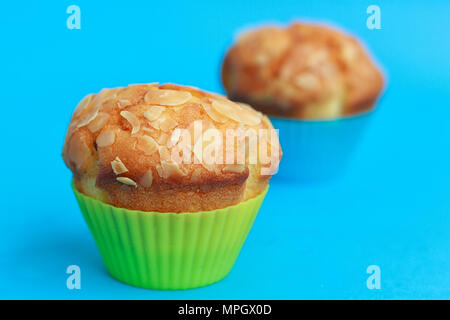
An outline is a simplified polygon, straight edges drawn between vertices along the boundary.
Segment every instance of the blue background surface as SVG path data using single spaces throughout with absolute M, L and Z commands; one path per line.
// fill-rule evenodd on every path
M 449 25 L 450 3 L 446 1 L 335 1 L 168 1 L 77 1 L 3 2 L 0 11 L 0 100 L 2 116 L 1 160 L 0 271 L 0 298 L 28 298 L 221 299 L 335 299 L 450 298 L 450 29 Z M 219 77 L 220 60 L 236 33 L 244 27 L 268 21 L 289 22 L 296 18 L 331 22 L 361 37 L 388 74 L 388 87 L 351 161 L 351 169 L 342 179 L 329 183 L 300 185 L 274 181 L 234 269 L 223 281 L 208 287 L 185 291 L 169 292 L 138 289 L 115 281 L 107 274 L 89 231 L 81 216 L 70 187 L 71 175 L 60 157 L 64 136 L 73 109 L 84 95 L 108 87 L 155 81 L 194 85 L 208 90 L 222 92 Z M 66 267 L 72 264 L 80 265 L 82 275 L 82 290 L 66 289 Z M 73 3 L 81 7 L 82 30 L 66 29 L 66 8 Z M 369 290 L 366 286 L 366 267 L 373 264 L 381 267 L 381 290 Z M 382 30 L 368 30 L 366 9 L 372 3 L 381 7 Z

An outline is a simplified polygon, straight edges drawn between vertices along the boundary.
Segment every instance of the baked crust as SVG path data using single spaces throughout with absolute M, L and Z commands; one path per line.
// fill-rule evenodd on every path
M 222 68 L 222 82 L 229 97 L 233 100 L 244 102 L 269 115 L 303 119 L 331 119 L 358 114 L 372 109 L 383 87 L 383 76 L 359 42 L 351 36 L 325 26 L 301 23 L 295 23 L 285 28 L 273 26 L 257 29 L 243 34 L 226 54 Z
M 223 208 L 251 198 L 265 190 L 271 175 L 261 171 L 267 164 L 260 161 L 231 164 L 216 162 L 208 163 L 198 150 L 205 150 L 205 139 L 202 134 L 212 128 L 225 136 L 228 129 L 272 129 L 270 121 L 260 113 L 247 106 L 234 103 L 222 96 L 190 87 L 174 85 L 145 84 L 113 89 L 104 89 L 100 93 L 85 97 L 74 111 L 65 140 L 63 155 L 66 165 L 72 170 L 77 189 L 81 192 L 117 207 L 146 211 L 171 212 L 191 212 Z M 195 125 L 200 120 L 202 125 L 199 137 L 195 138 Z M 254 148 L 268 147 L 269 142 L 260 140 Z M 282 154 L 277 138 L 276 145 L 279 154 L 275 166 L 275 170 Z M 191 134 L 188 139 L 177 132 L 180 128 Z M 232 150 L 236 160 L 240 149 L 236 144 Z M 190 155 L 190 161 L 181 160 L 186 155 Z M 174 159 L 174 154 L 179 156 L 179 160 Z

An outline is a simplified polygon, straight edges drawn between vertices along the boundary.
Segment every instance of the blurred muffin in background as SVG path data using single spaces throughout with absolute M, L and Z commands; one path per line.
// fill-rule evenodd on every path
M 301 23 L 295 23 L 285 28 L 270 26 L 264 27 L 242 34 L 226 55 L 222 69 L 222 80 L 226 91 L 231 99 L 248 103 L 257 109 L 270 115 L 288 118 L 307 119 L 333 119 L 358 114 L 372 109 L 383 87 L 383 76 L 366 51 L 354 37 L 326 26 Z
M 247 103 L 270 116 L 274 127 L 279 130 L 280 142 L 283 146 L 284 155 L 276 179 L 314 182 L 339 178 L 348 166 L 350 156 L 355 149 L 384 85 L 383 75 L 358 40 L 351 36 L 327 26 L 302 23 L 294 23 L 287 27 L 267 26 L 242 34 L 226 54 L 222 68 L 222 82 L 230 99 Z

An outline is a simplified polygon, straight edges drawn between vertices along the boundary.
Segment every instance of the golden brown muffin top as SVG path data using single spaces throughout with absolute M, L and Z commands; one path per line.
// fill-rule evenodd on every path
M 328 27 L 313 24 L 295 23 L 285 28 L 273 26 L 260 28 L 243 34 L 227 53 L 222 67 L 222 78 L 224 86 L 231 99 L 245 102 L 270 115 L 307 119 L 327 119 L 351 115 L 371 109 L 383 87 L 383 76 L 358 41 L 353 37 Z
M 267 181 L 277 168 L 281 154 L 271 164 L 259 157 L 249 162 L 249 148 L 255 152 L 268 147 L 270 156 L 272 143 L 279 152 L 278 140 L 269 135 L 265 138 L 259 135 L 255 146 L 245 142 L 247 130 L 273 130 L 268 118 L 246 105 L 235 103 L 220 95 L 205 92 L 195 88 L 170 84 L 160 85 L 156 84 L 132 85 L 125 88 L 105 89 L 97 94 L 88 95 L 79 104 L 73 114 L 66 137 L 63 152 L 63 156 L 67 166 L 72 170 L 76 181 L 88 177 L 95 181 L 95 187 L 109 192 L 109 202 L 122 206 L 110 199 L 123 197 L 117 194 L 119 188 L 133 192 L 166 192 L 197 189 L 203 192 L 233 185 L 241 185 L 253 174 L 252 180 Z M 226 134 L 241 133 L 244 140 L 244 148 L 233 137 L 234 145 L 226 146 Z M 144 203 L 138 209 L 152 209 L 153 204 L 149 205 Z M 216 148 L 219 139 L 214 134 L 221 134 L 222 144 Z

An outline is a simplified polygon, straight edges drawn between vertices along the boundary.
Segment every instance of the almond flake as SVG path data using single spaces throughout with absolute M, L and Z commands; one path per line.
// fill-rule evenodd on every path
M 110 99 L 114 99 L 117 95 L 117 89 L 102 89 L 95 97 L 96 102 L 100 103 L 100 104 L 105 101 Z
M 151 187 L 153 180 L 153 174 L 151 169 L 150 169 L 141 177 L 140 182 L 140 184 L 144 187 Z
M 133 134 L 137 133 L 140 129 L 140 122 L 136 115 L 131 112 L 127 111 L 122 111 L 121 110 L 120 115 L 124 118 L 130 123 L 132 127 L 132 131 L 131 134 Z
M 163 170 L 160 164 L 157 164 L 155 167 L 159 176 L 163 178 L 165 177 L 163 177 L 164 173 Z
M 314 53 L 314 54 L 309 56 L 307 60 L 305 61 L 307 66 L 310 67 L 315 67 L 327 60 L 328 56 L 328 54 L 326 50 L 319 50 L 315 52 Z
M 70 161 L 74 163 L 77 170 L 80 170 L 88 160 L 90 156 L 90 150 L 88 146 L 86 145 L 85 141 L 81 139 L 78 137 L 74 137 L 74 138 L 70 140 L 70 143 L 68 147 L 68 157 Z
M 166 146 L 169 148 L 171 148 L 177 144 L 180 139 L 181 135 L 181 130 L 178 128 L 173 131 L 171 137 L 170 135 L 170 139 L 167 142 Z
M 151 133 L 155 132 L 154 131 L 154 129 L 146 127 L 145 127 L 140 128 L 144 131 Z
M 117 177 L 116 180 L 124 184 L 136 187 L 137 189 L 137 185 L 136 182 L 131 179 L 127 177 Z
M 153 121 L 159 118 L 162 113 L 166 108 L 162 106 L 150 106 L 148 110 L 144 112 L 144 117 L 150 121 Z
M 115 89 L 102 89 L 99 94 L 93 95 L 92 101 L 89 101 L 89 105 L 85 105 L 89 109 L 87 112 L 78 122 L 77 128 L 79 128 L 89 124 L 93 119 L 95 119 L 99 111 L 106 99 L 114 99 L 117 94 Z
M 167 147 L 163 146 L 160 146 L 158 149 L 161 161 L 170 161 L 171 159 L 170 153 Z
M 110 117 L 109 113 L 99 112 L 96 118 L 91 121 L 88 126 L 88 128 L 92 133 L 96 132 L 104 127 L 108 121 Z
M 85 107 L 89 105 L 92 100 L 94 95 L 92 94 L 85 96 L 79 103 L 75 109 L 73 115 L 75 117 L 79 115 L 83 110 Z
M 212 108 L 210 104 L 205 103 L 201 103 L 203 108 L 210 118 L 215 121 L 220 123 L 224 123 L 228 121 L 228 118 L 223 116 Z
M 117 157 L 112 161 L 111 162 L 111 166 L 113 170 L 116 175 L 119 175 L 123 173 L 128 172 L 128 170 L 119 157 Z
M 119 99 L 117 103 L 117 106 L 121 109 L 122 109 L 128 106 L 132 105 L 132 103 L 127 99 Z
M 149 122 L 147 123 L 152 127 L 157 130 L 160 130 L 159 123 L 159 121 L 158 120 Z
M 212 100 L 212 108 L 223 116 L 224 116 L 238 122 L 241 122 L 240 118 L 237 114 L 238 108 L 239 110 L 239 105 L 233 102 L 224 100 Z
M 295 78 L 295 84 L 299 87 L 306 90 L 312 90 L 317 89 L 320 87 L 320 83 L 318 79 L 314 74 L 310 73 L 302 73 Z
M 244 103 L 238 103 L 238 104 L 241 108 L 241 112 L 239 112 L 239 116 L 241 117 L 241 122 L 248 125 L 252 126 L 256 126 L 260 124 L 263 115 L 255 110 L 249 105 Z
M 356 59 L 358 52 L 357 48 L 353 45 L 348 44 L 342 47 L 341 52 L 342 56 L 347 63 L 350 63 Z
M 191 99 L 192 97 L 191 93 L 185 91 L 169 90 L 160 89 L 158 90 L 152 90 L 148 91 L 144 98 L 145 102 L 148 104 L 152 104 L 170 106 L 174 106 L 178 105 L 183 104 Z
M 212 99 L 212 108 L 220 114 L 233 120 L 241 123 L 253 126 L 258 125 L 261 121 L 261 115 L 259 114 L 248 105 L 235 103 L 231 101 L 224 100 L 220 100 Z
M 163 145 L 162 146 L 167 144 L 168 143 L 169 135 L 163 132 L 162 132 L 158 138 L 158 140 L 157 141 L 159 145 Z
M 136 146 L 137 148 L 138 149 L 142 151 L 147 155 L 151 155 L 152 154 L 157 150 L 158 146 L 158 145 L 155 140 L 151 137 L 147 135 L 143 135 L 138 138 L 138 142 Z
M 160 177 L 164 178 L 165 179 L 172 176 L 184 176 L 187 174 L 182 171 L 177 163 L 172 161 L 168 161 L 162 160 L 161 165 L 157 165 L 156 168 Z
M 78 122 L 77 127 L 78 128 L 88 125 L 97 115 L 101 105 L 99 104 L 92 109 L 93 110 L 88 111 L 85 115 L 81 117 Z
M 177 121 L 176 121 L 168 115 L 164 115 L 166 116 L 160 118 L 159 121 L 159 125 L 160 129 L 166 132 L 170 131 L 172 129 L 178 125 Z
M 227 165 L 222 168 L 222 172 L 226 172 L 241 173 L 245 170 L 245 166 L 241 164 L 229 164 L 231 165 Z
M 112 130 L 105 130 L 99 134 L 96 140 L 96 143 L 98 147 L 105 147 L 110 145 L 114 143 L 115 139 L 115 132 Z

